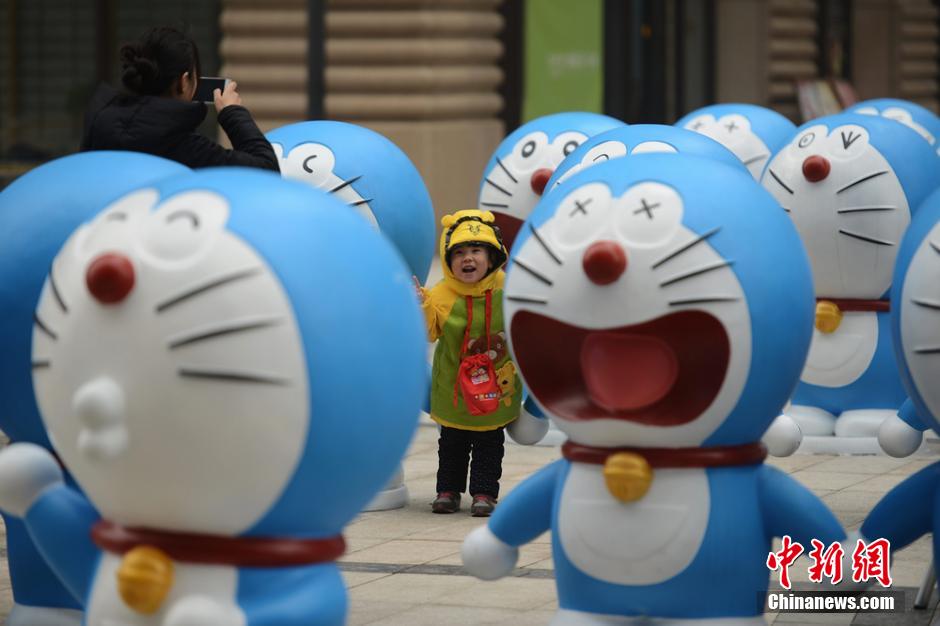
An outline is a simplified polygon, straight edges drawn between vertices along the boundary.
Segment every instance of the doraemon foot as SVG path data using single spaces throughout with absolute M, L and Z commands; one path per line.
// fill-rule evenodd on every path
M 42 607 L 37 607 L 19 604 L 14 604 L 12 609 L 5 622 L 6 626 L 82 626 L 82 612 L 77 610 Z
M 791 405 L 786 411 L 786 415 L 793 419 L 798 425 L 802 432 L 803 436 L 830 436 L 834 434 L 835 430 L 836 417 L 823 409 L 817 407 L 802 405 Z

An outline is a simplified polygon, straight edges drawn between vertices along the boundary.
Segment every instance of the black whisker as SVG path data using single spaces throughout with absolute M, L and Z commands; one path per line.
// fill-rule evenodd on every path
M 923 299 L 912 298 L 911 302 L 920 306 L 931 309 L 940 310 L 940 301 Z
M 536 240 L 537 240 L 549 255 L 558 265 L 562 265 L 563 263 L 560 257 L 557 256 L 540 234 L 532 222 L 528 222 L 531 231 Z
M 51 366 L 51 360 L 36 360 L 31 363 L 33 369 L 46 368 Z
M 880 171 L 863 177 L 855 181 L 836 191 L 835 193 L 838 194 L 852 187 L 884 174 L 888 174 L 888 171 Z
M 674 251 L 669 253 L 664 257 L 655 262 L 651 267 L 651 269 L 656 269 L 665 263 L 673 259 L 682 253 L 688 250 L 694 246 L 710 237 L 719 231 L 721 227 L 717 227 L 695 238 Z
M 483 206 L 493 208 L 508 208 L 508 204 L 497 203 L 481 202 L 481 206 Z
M 781 207 L 785 212 L 790 213 L 791 211 L 792 210 L 788 208 L 781 205 Z
M 744 164 L 746 166 L 750 164 L 766 158 L 770 155 L 768 154 L 763 154 L 751 158 L 743 162 L 743 166 Z
M 206 283 L 189 289 L 178 295 L 172 297 L 157 305 L 155 311 L 159 313 L 188 299 L 229 283 L 256 275 L 262 271 L 261 267 L 256 267 L 238 271 L 232 274 L 213 279 Z
M 881 240 L 840 229 L 839 233 L 853 238 L 878 245 L 891 246 L 895 245 L 894 243 L 886 240 Z
M 517 179 L 506 167 L 499 157 L 496 157 L 496 162 L 501 168 L 509 177 L 514 183 L 518 183 Z
M 694 277 L 725 267 L 730 266 L 733 262 L 729 260 L 724 260 L 693 270 L 684 274 L 678 275 L 660 283 L 660 287 L 663 287 Z
M 373 200 L 372 198 L 368 198 L 349 203 L 349 206 L 358 206 L 369 203 Z
M 53 331 L 39 318 L 38 314 L 34 313 L 33 318 L 34 322 L 39 329 L 50 338 L 54 341 L 58 340 L 57 339 L 57 334 Z
M 939 254 L 940 254 L 940 246 L 931 241 L 929 243 L 933 250 Z
M 940 353 L 940 346 L 933 347 L 928 347 L 914 348 L 914 352 L 918 354 L 933 354 Z
M 767 169 L 768 173 L 773 177 L 776 182 L 792 195 L 795 192 L 781 180 L 776 174 L 773 170 Z
M 548 301 L 545 299 L 529 297 L 517 296 L 508 296 L 507 294 L 506 299 L 515 302 L 534 304 L 548 304 Z
M 274 326 L 283 322 L 282 318 L 272 318 L 252 321 L 232 322 L 222 324 L 215 328 L 200 331 L 174 339 L 168 340 L 168 349 L 173 349 L 199 342 L 205 340 L 217 337 L 245 331 Z
M 54 297 L 58 305 L 63 312 L 67 314 L 69 310 L 61 295 L 54 276 L 53 267 L 51 267 L 48 276 L 50 287 Z
M 486 178 L 485 181 L 488 185 L 489 184 L 504 194 L 511 197 L 513 194 L 507 190 L 497 184 L 488 178 Z
M 363 177 L 360 175 L 349 179 L 341 183 L 327 192 L 331 194 L 336 192 L 343 188 L 352 184 L 356 182 Z
M 677 300 L 668 301 L 669 306 L 676 306 L 696 304 L 700 304 L 737 301 L 741 299 L 733 296 L 716 296 L 712 297 L 706 297 Z
M 535 278 L 548 286 L 552 286 L 553 282 L 547 277 L 531 267 L 520 261 L 517 257 L 511 262 L 527 272 Z
M 207 370 L 183 367 L 178 370 L 178 374 L 183 377 L 202 379 L 216 380 L 228 382 L 242 382 L 281 385 L 287 384 L 288 380 L 282 377 L 244 372 L 217 370 Z
M 840 214 L 844 213 L 867 212 L 872 212 L 887 211 L 896 210 L 898 207 L 890 206 L 872 206 L 868 207 L 852 207 L 840 209 L 836 212 Z

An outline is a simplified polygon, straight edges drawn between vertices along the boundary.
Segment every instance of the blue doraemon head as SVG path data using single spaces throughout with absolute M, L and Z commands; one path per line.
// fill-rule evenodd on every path
M 546 188 L 549 191 L 569 177 L 584 169 L 605 161 L 629 155 L 658 152 L 689 154 L 715 159 L 734 167 L 744 168 L 741 162 L 732 152 L 716 141 L 704 135 L 673 126 L 654 124 L 639 124 L 612 129 L 591 137 L 567 157 L 556 169 Z
M 383 135 L 369 129 L 345 122 L 320 120 L 291 124 L 269 132 L 267 136 L 278 157 L 282 174 L 286 178 L 300 180 L 332 194 L 355 209 L 389 238 L 422 283 L 426 280 L 435 248 L 435 218 L 430 196 L 417 169 L 402 150 Z
M 630 169 L 611 161 L 587 169 L 566 180 L 540 203 L 520 233 L 506 281 L 504 306 L 513 356 L 528 389 L 573 442 L 597 446 L 683 447 L 739 444 L 757 441 L 786 401 L 797 382 L 808 349 L 812 329 L 813 301 L 809 265 L 796 231 L 774 199 L 741 168 L 690 155 L 649 154 L 632 157 Z
M 755 179 L 759 179 L 768 159 L 790 140 L 796 128 L 790 120 L 775 111 L 752 104 L 733 103 L 707 106 L 692 112 L 681 119 L 674 125 L 701 133 L 714 139 L 732 151 L 748 169 Z
M 924 138 L 935 150 L 940 156 L 940 145 L 938 141 L 940 137 L 940 118 L 928 109 L 915 103 L 900 99 L 882 98 L 860 102 L 848 108 L 845 112 L 850 113 L 879 116 L 899 122 L 912 129 Z
M 790 142 L 771 158 L 761 182 L 779 201 L 796 225 L 811 260 L 817 297 L 829 298 L 876 299 L 884 297 L 889 289 L 898 245 L 910 221 L 912 212 L 935 185 L 936 160 L 930 147 L 913 130 L 881 117 L 853 114 L 839 114 L 810 121 L 799 128 Z
M 502 141 L 487 164 L 481 181 L 478 207 L 493 212 L 507 249 L 511 249 L 519 228 L 539 200 L 548 181 L 557 166 L 591 136 L 625 125 L 618 120 L 601 114 L 583 112 L 564 112 L 540 117 L 521 126 Z
M 172 175 L 190 171 L 185 166 L 157 157 L 139 153 L 102 151 L 76 154 L 57 159 L 34 169 L 19 178 L 0 193 L 0 308 L 3 312 L 0 336 L 0 427 L 13 441 L 34 443 L 47 447 L 51 446 L 41 423 L 32 390 L 30 361 L 31 341 L 34 325 L 46 325 L 41 318 L 34 321 L 34 312 L 45 278 L 56 275 L 51 260 L 72 231 L 115 198 L 138 186 Z M 50 325 L 50 332 L 55 333 L 57 329 Z
M 934 430 L 940 433 L 940 387 L 937 383 L 940 372 L 940 191 L 935 191 L 921 204 L 906 233 L 899 249 L 891 293 L 892 310 L 891 315 L 894 349 L 904 385 L 918 412 L 918 416 Z
M 426 341 L 408 269 L 388 241 L 334 196 L 256 169 L 207 169 L 140 188 L 120 198 L 73 235 L 56 258 L 58 292 L 70 307 L 67 316 L 59 308 L 48 282 L 36 311 L 58 332 L 56 341 L 36 331 L 32 358 L 48 361 L 48 367 L 34 371 L 34 385 L 43 419 L 64 462 L 103 515 L 123 525 L 222 535 L 316 536 L 336 534 L 386 481 L 405 450 L 415 427 L 424 389 Z

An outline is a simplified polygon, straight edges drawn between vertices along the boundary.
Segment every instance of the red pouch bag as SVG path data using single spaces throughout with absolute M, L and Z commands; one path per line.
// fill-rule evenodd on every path
M 467 296 L 467 315 L 468 319 L 461 351 L 462 358 L 459 366 L 455 383 L 454 398 L 454 406 L 457 406 L 457 395 L 459 391 L 471 415 L 487 415 L 497 410 L 501 394 L 492 361 L 489 355 L 490 341 L 491 291 L 485 292 L 485 330 L 487 342 L 487 353 L 464 356 L 468 346 L 473 314 L 473 296 Z

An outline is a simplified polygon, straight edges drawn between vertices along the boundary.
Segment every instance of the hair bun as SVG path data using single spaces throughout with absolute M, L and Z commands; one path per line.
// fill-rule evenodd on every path
M 127 88 L 141 95 L 151 95 L 159 92 L 157 81 L 159 74 L 159 67 L 155 61 L 143 55 L 139 45 L 129 44 L 121 47 L 120 54 L 123 71 L 122 82 Z

